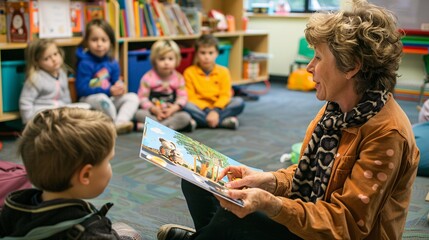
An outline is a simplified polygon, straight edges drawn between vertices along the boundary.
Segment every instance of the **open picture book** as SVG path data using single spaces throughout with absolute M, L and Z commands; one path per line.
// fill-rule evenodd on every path
M 227 200 L 240 206 L 243 206 L 243 202 L 238 199 L 233 199 L 226 195 L 227 188 L 223 186 L 229 180 L 226 176 L 222 179 L 216 182 L 216 180 L 221 171 L 228 166 L 238 166 L 244 165 L 187 136 L 171 129 L 149 118 L 146 117 L 140 151 L 140 157 L 171 173 L 172 173 L 190 182 Z

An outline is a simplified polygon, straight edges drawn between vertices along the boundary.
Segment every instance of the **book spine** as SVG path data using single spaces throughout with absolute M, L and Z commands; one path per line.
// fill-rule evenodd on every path
M 144 10 L 144 5 L 140 3 L 139 4 L 139 14 L 140 20 L 139 18 L 141 28 L 142 36 L 148 36 L 147 28 L 145 23 Z
M 134 18 L 135 26 L 136 37 L 140 37 L 142 36 L 141 31 L 140 21 L 139 10 L 139 4 L 138 0 L 134 0 L 133 3 Z

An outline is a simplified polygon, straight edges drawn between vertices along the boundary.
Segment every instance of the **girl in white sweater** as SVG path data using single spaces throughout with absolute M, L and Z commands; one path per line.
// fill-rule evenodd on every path
M 52 39 L 37 39 L 29 43 L 25 51 L 27 68 L 26 69 L 26 80 L 23 88 L 21 92 L 19 104 L 21 117 L 24 124 L 28 122 L 36 113 L 42 110 L 50 108 L 56 108 L 66 106 L 90 109 L 90 105 L 86 103 L 71 103 L 71 99 L 68 84 L 68 80 L 63 59 L 64 57 L 64 51 L 56 45 Z

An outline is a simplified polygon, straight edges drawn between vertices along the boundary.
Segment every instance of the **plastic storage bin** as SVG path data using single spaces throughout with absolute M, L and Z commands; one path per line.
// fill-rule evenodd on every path
M 179 72 L 183 74 L 184 70 L 191 65 L 192 65 L 194 56 L 194 48 L 181 48 L 181 61 L 179 65 L 176 69 Z
M 229 44 L 221 44 L 223 45 L 219 45 L 219 54 L 217 58 L 216 59 L 216 63 L 223 66 L 228 67 L 229 65 L 229 61 L 230 51 L 232 46 Z
M 19 99 L 20 95 L 25 79 L 25 61 L 18 60 L 20 61 L 5 61 L 1 63 L 2 83 L 2 94 L 3 112 L 11 112 L 19 110 Z
M 152 66 L 150 60 L 150 50 L 143 49 L 141 50 L 128 51 L 128 91 L 137 93 L 137 92 L 139 88 L 141 77 L 148 71 L 152 68 Z

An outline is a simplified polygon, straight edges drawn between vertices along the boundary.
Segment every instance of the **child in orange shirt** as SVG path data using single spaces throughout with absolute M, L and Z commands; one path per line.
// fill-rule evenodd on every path
M 239 123 L 237 116 L 244 110 L 244 102 L 241 98 L 232 96 L 232 87 L 230 74 L 228 69 L 215 63 L 215 61 L 219 53 L 218 40 L 212 35 L 202 35 L 196 42 L 196 64 L 189 67 L 185 70 L 184 75 L 186 85 L 186 89 L 188 93 L 188 102 L 183 109 L 188 112 L 196 122 L 198 127 L 204 127 L 215 128 L 220 127 L 232 129 L 238 129 Z

